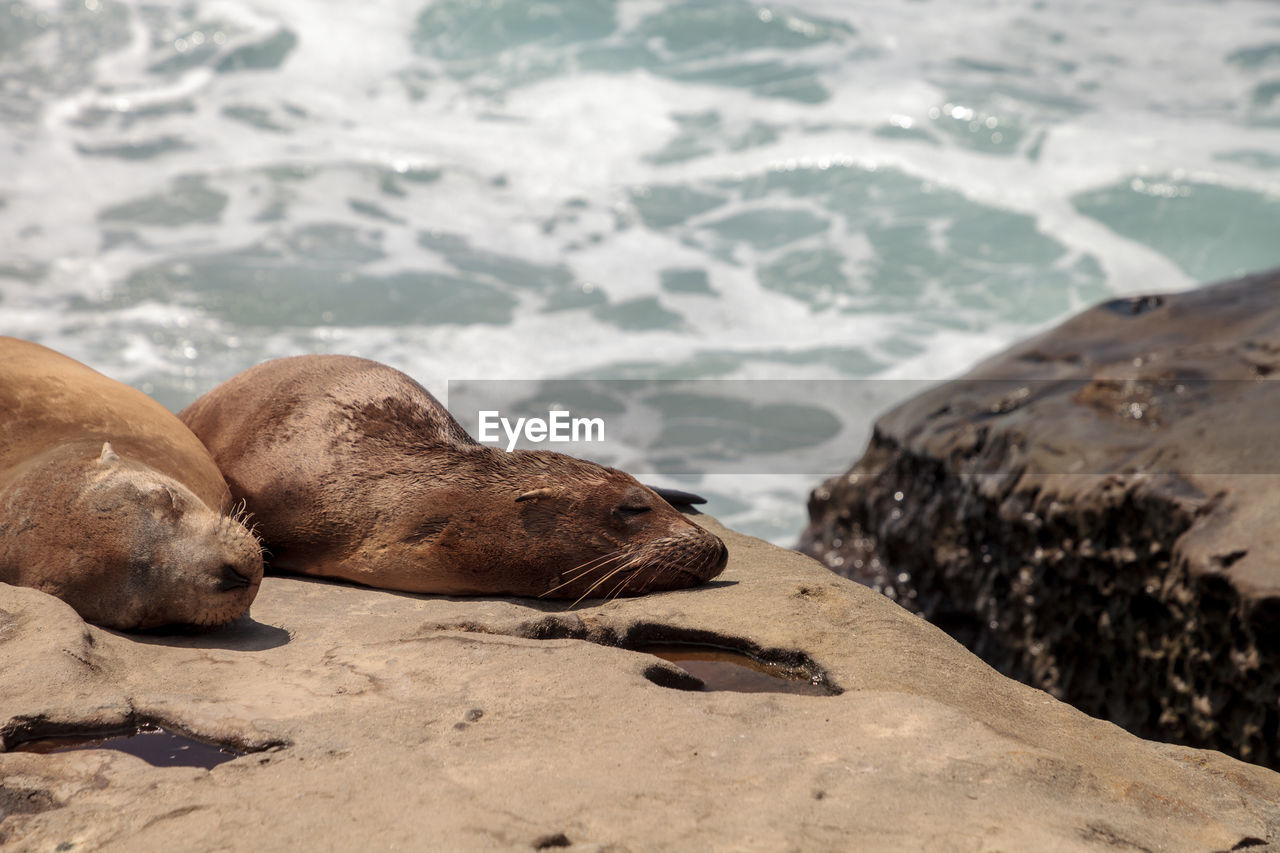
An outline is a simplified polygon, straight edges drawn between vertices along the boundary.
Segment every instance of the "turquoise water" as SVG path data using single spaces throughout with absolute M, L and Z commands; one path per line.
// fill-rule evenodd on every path
M 60 349 L 179 408 L 232 373 L 270 357 L 301 352 L 349 352 L 395 364 L 443 396 L 448 380 L 565 378 L 940 379 L 1090 303 L 1118 294 L 1174 288 L 1280 264 L 1280 14 L 1275 2 L 1088 3 L 1084 2 L 661 2 L 657 0 L 453 0 L 365 4 L 290 0 L 9 2 L 0 8 L 0 328 Z M 715 512 L 742 529 L 790 543 L 804 522 L 804 495 L 817 479 L 806 473 L 691 478 Z M 836 472 L 858 455 L 873 414 L 893 401 L 890 391 L 843 410 Z

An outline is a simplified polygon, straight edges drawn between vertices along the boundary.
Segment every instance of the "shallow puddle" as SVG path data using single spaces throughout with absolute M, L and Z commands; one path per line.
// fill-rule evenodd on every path
M 29 741 L 17 746 L 16 750 L 43 754 L 88 749 L 111 749 L 129 753 L 157 767 L 184 766 L 210 768 L 235 758 L 240 754 L 147 724 L 131 732 L 93 736 L 68 736 L 52 737 Z
M 703 682 L 703 689 L 709 691 L 753 692 L 774 692 L 821 696 L 829 696 L 836 692 L 819 676 L 814 676 L 799 669 L 757 660 L 742 653 L 714 646 L 685 643 L 670 643 L 645 646 L 634 650 L 653 655 L 673 663 Z

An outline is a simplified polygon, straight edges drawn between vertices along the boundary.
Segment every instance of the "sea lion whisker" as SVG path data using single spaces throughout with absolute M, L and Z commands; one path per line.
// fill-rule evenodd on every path
M 620 548 L 615 551 L 590 560 L 578 567 L 569 570 L 562 575 L 563 581 L 541 593 L 538 597 L 543 597 L 587 576 L 592 572 L 600 570 L 626 556 L 626 548 Z
M 614 599 L 617 595 L 635 575 L 634 570 L 639 559 L 634 558 L 618 566 L 618 571 L 612 574 L 626 573 L 620 582 L 614 586 L 606 593 L 602 597 L 605 602 Z
M 230 506 L 227 511 L 220 513 L 216 524 L 220 530 L 233 530 L 241 528 L 248 532 L 257 544 L 260 552 L 265 552 L 262 537 L 258 531 L 258 523 L 253 521 L 254 514 L 248 510 L 246 499 L 242 498 Z
M 573 578 L 569 578 L 539 594 L 539 597 L 544 597 L 569 585 L 581 579 L 587 575 L 592 571 L 602 570 L 609 567 L 603 564 L 602 565 L 594 566 L 590 569 Z
M 627 564 L 623 563 L 613 567 L 590 585 L 582 595 L 576 600 L 580 601 L 585 598 L 590 597 L 593 592 L 608 580 L 627 568 Z
M 602 584 L 619 573 L 629 568 L 631 564 L 626 562 L 613 567 L 613 568 L 594 582 L 571 606 L 575 606 L 586 598 Z
M 601 555 L 564 572 L 562 576 L 574 578 L 585 575 L 605 564 L 613 561 L 625 555 L 627 550 L 624 546 L 602 555 Z
M 238 523 L 247 526 L 248 520 L 252 517 L 253 513 L 248 510 L 246 499 L 242 499 L 232 504 L 224 511 L 220 513 L 220 521 Z
M 628 558 L 628 552 L 624 549 L 620 549 L 612 553 L 609 558 L 587 569 L 577 573 L 571 580 L 578 579 L 583 579 L 588 576 L 593 572 L 597 572 L 615 565 Z
M 639 561 L 636 563 L 630 563 L 624 568 L 634 568 L 631 572 L 605 596 L 605 601 L 617 599 L 623 590 L 649 566 L 645 561 Z

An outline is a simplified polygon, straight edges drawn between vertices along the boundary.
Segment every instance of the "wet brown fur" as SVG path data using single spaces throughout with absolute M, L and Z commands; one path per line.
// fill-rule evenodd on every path
M 723 544 L 624 472 L 546 450 L 506 452 L 476 443 L 422 386 L 390 367 L 355 357 L 313 355 L 273 360 L 239 374 L 193 403 L 179 415 L 212 452 L 235 497 L 244 499 L 270 554 L 272 568 L 418 593 L 544 595 L 567 598 L 627 595 L 692 586 L 720 573 L 726 557 Z
M 230 494 L 209 453 L 172 413 L 145 395 L 74 360 L 33 343 L 0 336 L 0 581 L 37 588 L 62 598 L 90 622 L 125 630 L 177 625 L 212 627 L 229 622 L 247 610 L 262 577 L 262 563 L 257 541 L 227 513 L 231 508 Z

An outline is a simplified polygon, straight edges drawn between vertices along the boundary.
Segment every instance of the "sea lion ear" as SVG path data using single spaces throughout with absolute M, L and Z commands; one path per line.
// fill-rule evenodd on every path
M 522 502 L 550 496 L 558 493 L 558 490 L 553 487 L 543 487 L 523 493 L 515 498 L 515 502 Z
M 104 443 L 98 462 L 104 465 L 119 462 L 120 458 L 114 450 L 109 441 Z

